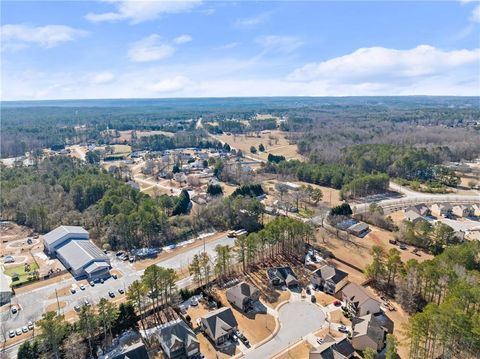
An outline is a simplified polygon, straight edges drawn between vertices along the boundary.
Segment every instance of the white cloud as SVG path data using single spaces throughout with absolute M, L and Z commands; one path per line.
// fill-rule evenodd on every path
M 171 14 L 184 12 L 188 11 L 197 6 L 201 3 L 201 0 L 190 0 L 186 1 L 180 0 L 151 0 L 147 1 L 139 0 L 107 0 L 107 2 L 112 3 L 115 7 L 116 11 L 103 13 L 89 13 L 84 17 L 89 21 L 97 23 L 99 22 L 128 20 L 133 24 L 153 20 L 165 14 Z
M 266 36 L 261 36 L 256 38 L 256 42 L 262 46 L 266 51 L 272 52 L 289 53 L 293 52 L 304 44 L 299 38 L 292 36 L 270 35 Z
M 480 23 L 480 5 L 477 5 L 472 12 L 472 14 L 470 18 L 471 21 Z
M 63 25 L 56 25 L 34 26 L 22 24 L 8 24 L 0 27 L 0 32 L 2 36 L 2 47 L 6 49 L 19 49 L 27 47 L 30 45 L 37 45 L 44 48 L 51 48 L 87 35 L 87 31 L 82 30 Z
M 102 71 L 104 72 L 99 72 L 91 75 L 90 78 L 90 82 L 93 84 L 104 84 L 112 82 L 115 78 L 115 76 L 112 72 L 108 71 Z
M 192 81 L 188 78 L 184 76 L 175 76 L 175 77 L 163 79 L 157 82 L 151 84 L 147 86 L 147 89 L 155 93 L 168 93 L 177 92 L 182 90 L 188 86 L 192 85 Z
M 116 69 L 113 81 L 97 84 L 92 82 L 92 74 L 25 71 L 11 63 L 3 64 L 2 99 L 9 100 L 88 98 L 138 98 L 161 97 L 220 97 L 249 96 L 317 96 L 404 95 L 450 95 L 465 96 L 480 95 L 479 49 L 446 51 L 424 46 L 422 57 L 417 49 L 403 50 L 376 48 L 361 49 L 344 56 L 323 61 L 310 68 L 301 67 L 289 77 L 270 73 L 272 68 L 285 68 L 285 56 L 271 56 L 239 58 L 219 57 L 195 60 L 187 63 L 152 64 L 148 66 L 131 64 L 123 71 Z M 318 64 L 328 63 L 322 71 L 318 72 Z M 384 49 L 374 53 L 370 49 Z M 348 61 L 345 57 L 349 58 L 355 54 L 355 58 Z
M 307 64 L 294 70 L 287 78 L 292 81 L 302 81 L 325 80 L 334 81 L 338 83 L 360 83 L 364 82 L 383 83 L 402 81 L 407 81 L 412 84 L 423 79 L 435 77 L 439 79 L 445 78 L 455 72 L 460 76 L 466 72 L 467 76 L 478 77 L 480 58 L 480 49 L 466 50 L 468 49 L 446 51 L 427 45 L 421 45 L 412 49 L 401 50 L 379 47 L 361 48 L 349 54 L 320 62 Z
M 234 24 L 238 27 L 245 27 L 249 28 L 254 27 L 265 22 L 270 18 L 270 14 L 268 13 L 262 13 L 251 17 L 239 19 Z
M 128 56 L 131 62 L 148 62 L 161 60 L 171 56 L 176 52 L 176 48 L 167 43 L 163 42 L 162 41 L 160 36 L 156 34 L 153 34 L 139 41 L 134 43 L 130 48 L 128 52 Z
M 225 50 L 232 49 L 238 47 L 240 44 L 240 42 L 232 42 L 228 43 L 224 45 L 218 47 L 218 49 Z
M 177 44 L 182 44 L 187 43 L 192 41 L 192 37 L 190 35 L 184 34 L 173 39 L 173 42 Z

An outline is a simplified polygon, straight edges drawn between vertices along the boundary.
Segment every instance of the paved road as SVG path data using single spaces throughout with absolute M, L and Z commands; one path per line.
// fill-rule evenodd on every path
M 245 354 L 245 359 L 262 359 L 271 357 L 287 348 L 298 341 L 307 334 L 321 329 L 325 322 L 325 314 L 319 306 L 306 301 L 296 301 L 285 304 L 279 311 L 279 319 L 281 327 L 278 333 L 273 339 L 261 346 Z
M 400 198 L 380 200 L 375 202 L 384 209 L 385 213 L 388 213 L 403 209 L 409 206 L 423 203 L 430 204 L 439 203 L 462 204 L 480 204 L 480 195 L 468 195 L 446 194 L 432 194 L 416 192 L 393 183 L 390 183 L 390 188 L 403 194 L 405 197 Z M 364 203 L 354 205 L 354 213 L 363 213 L 368 211 L 369 207 L 372 202 Z
M 66 287 L 70 287 L 76 283 L 78 287 L 78 282 L 73 277 L 59 282 L 35 289 L 31 291 L 17 295 L 12 298 L 12 304 L 23 308 L 17 314 L 12 315 L 10 311 L 1 314 L 0 318 L 7 332 L 10 330 L 15 330 L 22 327 L 29 321 L 36 321 L 40 319 L 48 306 L 56 303 L 56 298 L 48 299 L 55 291 Z M 86 298 L 93 304 L 97 304 L 102 297 L 109 299 L 108 295 L 108 291 L 112 291 L 119 296 L 118 289 L 121 288 L 126 289 L 134 281 L 140 278 L 144 271 L 136 271 L 130 263 L 118 260 L 113 254 L 110 254 L 112 267 L 121 271 L 124 275 L 117 280 L 110 278 L 102 284 L 97 284 L 93 287 L 86 285 L 84 292 L 79 289 L 74 295 L 59 296 L 59 301 L 67 303 L 62 312 L 67 312 L 73 310 L 75 305 L 84 303 Z M 187 265 L 193 257 L 193 255 L 203 251 L 203 245 L 186 251 L 168 259 L 159 261 L 156 265 L 178 269 L 183 265 Z M 215 247 L 219 244 L 223 245 L 227 244 L 232 245 L 235 239 L 224 236 L 205 244 L 205 250 L 210 255 L 213 261 L 215 257 Z M 188 277 L 180 280 L 176 283 L 178 288 L 183 288 L 192 283 L 192 278 Z M 15 357 L 19 346 L 15 346 L 5 352 L 11 357 Z

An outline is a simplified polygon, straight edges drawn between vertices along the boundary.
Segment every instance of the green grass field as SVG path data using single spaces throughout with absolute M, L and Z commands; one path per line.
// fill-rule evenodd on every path
M 4 273 L 9 276 L 13 278 L 13 274 L 16 273 L 18 274 L 18 280 L 16 280 L 12 281 L 12 285 L 14 285 L 14 286 L 28 282 L 32 280 L 31 274 L 36 270 L 38 269 L 38 265 L 35 263 L 30 263 L 30 271 L 28 272 L 25 271 L 25 265 L 23 264 L 18 265 L 14 267 L 6 268 Z

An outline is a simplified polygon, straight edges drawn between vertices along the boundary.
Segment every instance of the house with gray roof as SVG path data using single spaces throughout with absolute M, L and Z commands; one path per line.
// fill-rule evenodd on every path
M 354 224 L 347 228 L 347 232 L 361 238 L 368 234 L 368 233 L 370 230 L 368 224 L 367 224 L 363 222 L 361 222 Z
M 293 287 L 301 285 L 292 269 L 289 267 L 277 267 L 275 268 L 269 268 L 267 271 L 267 275 L 272 285 L 276 286 L 280 286 L 285 285 L 288 287 Z
M 186 358 L 191 358 L 197 355 L 200 350 L 200 345 L 196 335 L 192 329 L 181 319 L 178 319 L 162 325 L 159 329 L 158 334 L 159 342 L 165 354 L 169 359 Z
M 342 289 L 348 282 L 348 274 L 342 271 L 337 268 L 330 265 L 325 265 L 312 272 L 311 277 L 311 283 L 316 287 L 320 287 L 326 292 L 334 295 Z
M 66 269 L 70 270 L 73 276 L 94 279 L 109 276 L 110 260 L 94 243 L 89 240 L 89 233 L 81 227 L 73 226 L 61 226 L 43 236 L 45 251 L 52 257 L 56 257 L 64 265 Z
M 404 212 L 405 218 L 406 220 L 415 224 L 419 222 L 426 221 L 426 219 L 421 215 L 417 212 L 412 210 L 407 210 Z
M 260 291 L 254 286 L 246 282 L 242 282 L 230 288 L 226 292 L 226 296 L 228 301 L 236 307 L 241 310 L 246 312 L 253 308 L 253 303 L 258 300 L 260 295 Z
M 309 359 L 347 359 L 352 358 L 355 350 L 350 342 L 347 338 L 334 338 L 330 335 L 326 335 L 324 339 L 322 344 L 318 347 L 310 351 L 309 355 Z
M 238 324 L 236 319 L 233 314 L 231 308 L 224 307 L 217 310 L 211 312 L 207 314 L 200 318 L 201 324 L 207 336 L 217 345 L 221 344 L 228 340 L 228 338 L 232 336 L 233 332 L 237 329 Z
M 352 345 L 355 350 L 363 351 L 369 348 L 379 351 L 382 350 L 385 345 L 386 334 L 393 332 L 393 322 L 384 315 L 382 320 L 382 316 L 378 316 L 371 314 L 369 314 L 364 316 L 358 317 L 352 319 Z M 383 320 L 386 318 L 388 319 L 387 323 Z
M 348 311 L 352 317 L 378 313 L 381 311 L 380 306 L 380 302 L 373 298 L 367 293 L 365 289 L 358 285 L 354 283 L 349 283 L 341 290 L 342 298 Z
M 427 205 L 423 203 L 421 203 L 419 204 L 407 207 L 405 210 L 405 212 L 410 211 L 412 211 L 420 215 L 421 216 L 430 216 L 431 214 L 431 212 Z

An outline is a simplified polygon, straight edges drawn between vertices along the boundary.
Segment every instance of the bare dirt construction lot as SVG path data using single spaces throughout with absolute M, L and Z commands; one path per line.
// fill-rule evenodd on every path
M 228 144 L 235 149 L 239 149 L 247 156 L 262 160 L 267 160 L 268 154 L 281 155 L 288 159 L 304 159 L 297 151 L 297 144 L 291 144 L 286 137 L 287 133 L 276 130 L 274 131 L 268 131 L 255 135 L 248 136 L 246 135 L 235 135 L 233 134 L 229 135 L 225 134 L 214 136 L 217 139 Z M 250 151 L 251 146 L 255 146 L 257 149 L 260 144 L 264 145 L 267 151 L 263 152 L 258 152 L 253 155 Z
M 309 354 L 312 347 L 310 344 L 305 341 L 301 341 L 301 342 L 289 348 L 289 349 L 278 356 L 272 357 L 275 359 L 305 359 L 309 358 Z
M 387 231 L 370 225 L 371 232 L 363 238 L 359 238 L 352 235 L 348 235 L 348 240 L 341 239 L 322 228 L 316 232 L 317 241 L 317 245 L 325 248 L 332 252 L 337 258 L 363 270 L 372 260 L 371 251 L 374 245 L 382 247 L 386 253 L 391 248 L 397 248 L 401 253 L 401 258 L 404 263 L 410 259 L 415 259 L 420 262 L 434 257 L 421 251 L 419 256 L 412 253 L 413 247 L 409 247 L 405 250 L 400 250 L 398 246 L 389 243 L 389 239 L 394 239 L 394 234 Z
M 276 326 L 275 320 L 273 316 L 266 314 L 246 314 L 238 310 L 229 303 L 226 297 L 224 290 L 216 290 L 216 293 L 224 305 L 231 308 L 238 323 L 239 329 L 247 338 L 251 344 L 255 344 L 261 341 L 271 335 Z
M 25 241 L 24 245 L 17 245 L 19 241 L 26 240 L 27 237 L 32 234 L 32 229 L 22 226 L 20 226 L 12 222 L 3 222 L 0 226 L 0 238 L 1 242 L 0 249 L 0 256 L 2 257 L 6 255 L 18 255 L 28 249 L 32 248 L 34 246 L 28 246 Z

